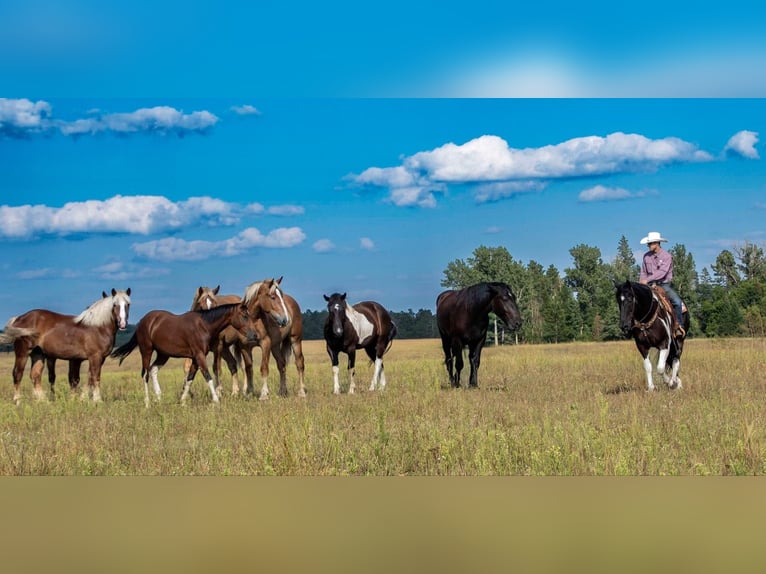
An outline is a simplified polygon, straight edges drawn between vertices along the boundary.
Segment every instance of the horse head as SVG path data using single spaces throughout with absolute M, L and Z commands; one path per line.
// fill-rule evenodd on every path
M 323 295 L 325 300 L 327 301 L 327 308 L 332 327 L 332 332 L 337 337 L 343 337 L 344 329 L 344 324 L 346 320 L 346 293 L 341 294 L 337 293 L 334 293 L 328 297 L 327 295 Z
M 269 279 L 251 284 L 246 290 L 244 300 L 247 304 L 249 313 L 253 317 L 257 317 L 261 314 L 271 318 L 281 327 L 286 326 L 290 321 L 290 316 L 285 303 L 283 295 L 279 287 L 282 277 L 278 279 Z
M 231 316 L 230 325 L 246 338 L 247 341 L 257 341 L 258 338 L 255 326 L 249 312 L 247 303 L 243 302 L 235 305 L 235 309 Z
M 636 295 L 633 289 L 632 283 L 628 280 L 621 284 L 615 281 L 614 284 L 616 291 L 616 298 L 620 313 L 619 324 L 621 330 L 626 337 L 630 335 L 633 327 L 636 303 Z
M 492 306 L 492 311 L 512 330 L 518 329 L 521 324 L 521 316 L 518 307 L 516 297 L 509 286 L 503 283 L 490 284 L 493 293 Z
M 130 300 L 131 289 L 117 291 L 114 287 L 111 291 L 112 300 L 113 304 L 112 309 L 112 315 L 115 322 L 120 330 L 125 330 L 128 325 L 129 310 L 131 301 Z
M 197 291 L 192 306 L 192 310 L 209 309 L 216 307 L 218 305 L 217 296 L 220 289 L 220 284 L 213 289 L 206 286 L 200 286 Z

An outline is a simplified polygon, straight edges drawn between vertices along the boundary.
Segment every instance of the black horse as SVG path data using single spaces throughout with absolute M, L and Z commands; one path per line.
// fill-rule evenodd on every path
M 673 337 L 674 317 L 672 307 L 663 301 L 664 295 L 659 288 L 655 289 L 644 284 L 627 281 L 623 284 L 615 283 L 617 303 L 620 311 L 620 326 L 625 336 L 633 338 L 642 357 L 647 379 L 647 391 L 654 390 L 651 361 L 648 356 L 650 348 L 657 348 L 659 352 L 656 368 L 671 389 L 682 388 L 681 380 L 678 374 L 685 337 Z M 690 319 L 687 309 L 683 314 L 683 329 L 688 332 Z
M 385 388 L 386 382 L 382 359 L 397 333 L 397 329 L 387 310 L 375 301 L 364 301 L 351 306 L 346 302 L 346 294 L 333 293 L 329 296 L 323 295 L 327 303 L 328 315 L 324 328 L 324 335 L 327 351 L 331 360 L 334 379 L 334 394 L 340 394 L 339 377 L 339 352 L 345 352 L 348 356 L 348 367 L 350 383 L 348 393 L 354 393 L 355 354 L 357 349 L 363 348 L 375 366 L 374 372 L 369 390 L 376 390 L 376 385 L 381 389 Z
M 460 387 L 460 374 L 463 367 L 463 346 L 468 346 L 471 369 L 469 383 L 469 387 L 478 387 L 478 372 L 481 354 L 489 324 L 489 311 L 493 312 L 513 331 L 522 323 L 515 296 L 507 284 L 500 282 L 484 282 L 459 290 L 450 290 L 442 292 L 437 298 L 436 305 L 437 323 L 442 341 L 446 366 L 451 384 L 455 388 Z M 455 363 L 455 371 L 453 374 L 453 359 Z

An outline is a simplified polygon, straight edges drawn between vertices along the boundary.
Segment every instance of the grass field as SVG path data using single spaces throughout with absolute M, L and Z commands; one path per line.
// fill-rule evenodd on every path
M 366 392 L 373 369 L 366 359 L 357 361 L 357 395 L 332 396 L 332 374 L 322 341 L 305 342 L 307 399 L 296 397 L 297 380 L 293 363 L 288 364 L 289 397 L 277 397 L 278 379 L 272 362 L 269 402 L 223 396 L 221 405 L 213 405 L 200 375 L 194 381 L 195 397 L 185 407 L 177 403 L 182 385 L 182 360 L 173 360 L 160 371 L 163 401 L 145 409 L 137 351 L 121 365 L 108 358 L 102 377 L 103 404 L 91 404 L 69 394 L 64 363 L 59 364 L 56 400 L 34 402 L 27 375 L 23 383 L 23 401 L 18 407 L 12 403 L 11 354 L 0 355 L 0 475 L 469 475 L 764 475 L 766 403 L 766 339 L 689 340 L 681 365 L 684 389 L 672 392 L 656 377 L 657 391 L 647 394 L 641 360 L 631 341 L 489 348 L 484 351 L 478 390 L 449 389 L 438 340 L 397 340 L 386 357 L 387 389 L 383 392 Z M 342 390 L 347 390 L 344 354 L 341 359 Z M 224 377 L 224 388 L 231 389 L 228 372 Z

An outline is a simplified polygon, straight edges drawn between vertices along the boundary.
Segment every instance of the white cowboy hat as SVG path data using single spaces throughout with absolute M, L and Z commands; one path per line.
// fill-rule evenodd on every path
M 645 237 L 639 242 L 642 244 L 647 244 L 657 242 L 667 242 L 667 239 L 663 238 L 660 233 L 655 231 L 652 231 L 648 233 L 647 237 Z

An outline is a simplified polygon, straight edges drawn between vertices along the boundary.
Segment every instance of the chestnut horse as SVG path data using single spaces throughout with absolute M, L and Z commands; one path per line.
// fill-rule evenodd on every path
M 243 298 L 254 314 L 251 302 L 265 296 L 271 301 L 271 306 L 263 306 L 258 316 L 254 315 L 257 336 L 255 342 L 240 346 L 239 354 L 244 362 L 247 382 L 246 394 L 254 394 L 252 348 L 258 345 L 261 349 L 261 364 L 260 369 L 262 386 L 259 398 L 264 401 L 269 398 L 268 382 L 270 353 L 274 358 L 280 375 L 279 395 L 285 397 L 288 393 L 286 379 L 286 364 L 291 354 L 294 359 L 298 373 L 299 387 L 298 396 L 306 397 L 306 389 L 304 379 L 305 366 L 302 348 L 302 338 L 303 334 L 301 310 L 296 300 L 281 290 L 280 285 L 283 277 L 253 283 L 247 287 Z M 236 371 L 236 361 L 227 364 L 233 375 Z
M 355 355 L 357 349 L 363 349 L 374 363 L 374 371 L 369 390 L 373 391 L 377 388 L 384 389 L 386 384 L 383 362 L 383 355 L 388 351 L 398 331 L 388 311 L 379 303 L 372 301 L 364 301 L 351 306 L 346 299 L 346 294 L 333 293 L 331 296 L 323 295 L 327 303 L 328 315 L 324 328 L 324 337 L 326 341 L 326 348 L 331 360 L 334 383 L 334 394 L 340 394 L 339 377 L 339 352 L 348 354 L 349 394 L 353 394 L 355 390 L 354 376 L 355 372 Z
M 185 402 L 190 391 L 191 383 L 199 368 L 208 383 L 214 404 L 219 402 L 214 383 L 207 366 L 206 357 L 211 343 L 223 329 L 230 325 L 248 336 L 254 336 L 253 327 L 247 307 L 244 303 L 233 303 L 202 311 L 191 311 L 178 315 L 162 310 L 154 310 L 147 313 L 138 323 L 134 335 L 128 342 L 112 352 L 111 356 L 120 359 L 120 363 L 138 346 L 140 351 L 142 362 L 141 376 L 144 383 L 146 408 L 150 406 L 149 387 L 149 377 L 151 373 L 155 395 L 159 402 L 161 395 L 161 391 L 158 381 L 158 370 L 172 357 L 192 359 L 192 366 L 186 378 L 180 402 Z M 156 351 L 156 358 L 151 362 L 152 354 Z M 261 303 L 254 303 L 254 307 Z
M 633 338 L 638 350 L 642 357 L 647 380 L 647 391 L 654 390 L 651 361 L 648 355 L 651 348 L 658 348 L 657 372 L 662 375 L 665 383 L 672 389 L 682 388 L 681 380 L 678 374 L 685 337 L 674 337 L 674 312 L 661 303 L 665 293 L 660 293 L 661 288 L 653 288 L 641 283 L 627 281 L 623 284 L 615 283 L 615 294 L 620 313 L 620 326 L 625 336 Z M 688 310 L 683 313 L 684 324 L 682 326 L 687 333 L 690 322 Z
M 70 361 L 70 383 L 72 389 L 73 371 L 77 370 L 76 381 L 79 382 L 79 367 L 86 359 L 89 363 L 88 392 L 82 393 L 85 399 L 89 393 L 95 403 L 101 401 L 100 380 L 102 366 L 113 347 L 117 330 L 123 330 L 127 327 L 130 303 L 130 288 L 124 291 L 111 290 L 111 297 L 102 292 L 102 298 L 95 302 L 77 316 L 66 315 L 43 309 L 36 309 L 9 320 L 0 336 L 0 343 L 14 343 L 15 361 L 13 370 L 14 402 L 18 403 L 21 399 L 20 384 L 28 357 L 32 358 L 31 375 L 34 396 L 39 399 L 44 398 L 40 383 L 45 358 L 49 359 L 49 380 L 52 386 L 55 379 L 54 359 L 65 359 Z
M 471 368 L 470 372 L 469 387 L 478 388 L 478 369 L 489 323 L 489 311 L 493 312 L 513 331 L 521 325 L 521 319 L 515 296 L 507 284 L 500 282 L 483 282 L 458 290 L 443 291 L 437 298 L 436 305 L 437 323 L 442 341 L 446 366 L 451 384 L 455 388 L 460 388 L 460 374 L 463 367 L 463 346 L 468 346 L 468 354 Z M 453 375 L 453 360 L 455 364 L 455 370 Z

